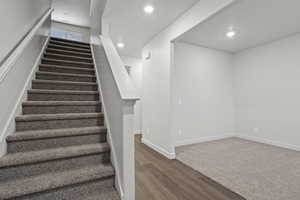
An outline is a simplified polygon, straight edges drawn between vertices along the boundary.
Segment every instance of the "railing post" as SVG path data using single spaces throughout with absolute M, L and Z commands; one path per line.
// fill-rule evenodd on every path
M 134 100 L 124 100 L 123 103 L 123 130 L 124 138 L 127 138 L 123 141 L 123 145 L 124 151 L 123 150 L 124 160 L 124 170 L 123 174 L 124 178 L 124 199 L 127 200 L 134 200 L 135 198 L 135 160 L 134 153 L 135 155 L 134 148 L 134 133 L 133 129 L 134 119 L 134 106 L 136 101 Z

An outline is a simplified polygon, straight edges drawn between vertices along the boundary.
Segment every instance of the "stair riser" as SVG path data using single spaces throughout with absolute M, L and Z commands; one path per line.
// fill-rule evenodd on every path
M 99 96 L 95 94 L 85 94 L 81 95 L 77 94 L 49 94 L 33 93 L 29 93 L 28 98 L 29 101 L 97 101 L 99 100 Z
M 49 44 L 48 47 L 49 48 L 57 49 L 61 50 L 72 51 L 82 53 L 89 53 L 90 55 L 91 51 L 89 50 L 81 49 L 69 47 L 62 46 L 58 46 Z
M 77 119 L 65 119 L 57 120 L 37 121 L 17 121 L 16 124 L 16 130 L 19 131 L 38 130 L 52 129 L 69 128 L 85 127 L 96 126 L 100 126 L 104 125 L 104 121 L 102 117 L 98 117 L 100 118 Z
M 97 91 L 98 87 L 95 85 L 75 85 L 69 84 L 51 83 L 52 84 L 48 83 L 34 82 L 32 84 L 32 88 L 35 89 L 39 89 L 56 90 L 66 90 L 83 91 Z
M 113 187 L 114 185 L 114 176 L 107 178 L 85 183 L 73 185 L 66 187 L 64 187 L 50 191 L 39 193 L 34 194 L 18 198 L 15 200 L 66 200 L 75 199 L 80 200 L 78 199 L 84 200 L 86 195 L 95 194 L 101 194 L 101 188 Z M 101 195 L 99 195 L 99 199 L 108 200 L 112 197 L 108 197 L 100 198 Z
M 67 51 L 61 51 L 53 49 L 46 49 L 46 53 L 51 53 L 63 55 L 72 56 L 84 57 L 88 58 L 92 58 L 92 55 L 90 54 L 81 54 L 77 52 Z
M 57 75 L 45 74 L 36 74 L 36 79 L 43 80 L 50 80 L 65 81 L 82 82 L 95 82 L 96 80 L 96 78 L 94 77 L 88 77 L 72 76 Z
M 49 44 L 59 45 L 66 46 L 74 48 L 80 48 L 89 50 L 90 48 L 90 46 L 88 45 L 84 45 L 73 43 L 68 42 L 58 41 L 51 40 Z
M 25 105 L 27 106 L 23 106 L 23 114 L 50 114 L 69 113 L 94 113 L 101 112 L 101 106 L 99 105 L 78 105 L 68 106 L 64 105 L 50 106 L 29 106 Z
M 101 142 L 106 142 L 106 134 L 102 134 L 98 133 L 99 134 L 90 135 L 78 136 L 66 137 L 62 137 L 47 139 L 41 139 L 24 141 L 16 142 L 8 142 L 8 153 L 24 152 L 41 150 L 55 148 L 73 146 L 78 145 L 93 144 Z
M 77 69 L 75 69 L 69 68 L 71 69 L 66 68 L 62 68 L 50 67 L 40 66 L 39 69 L 40 71 L 49 72 L 63 73 L 80 74 L 95 75 L 95 71 L 90 71 L 89 69 L 89 71 Z
M 2 168 L 0 171 L 0 181 L 13 180 L 18 178 L 22 178 L 32 176 L 40 175 L 46 173 L 52 173 L 61 171 L 74 169 L 80 167 L 86 167 L 92 165 L 109 162 L 110 153 L 106 151 L 106 153 L 95 154 L 78 157 L 73 158 L 48 161 L 38 163 L 23 165 L 12 167 L 6 168 Z
M 92 68 L 94 67 L 93 64 L 87 63 L 81 63 L 65 62 L 57 60 L 48 60 L 42 59 L 41 63 L 44 64 L 48 64 L 62 66 L 78 67 L 87 68 Z
M 75 57 L 71 57 L 60 55 L 54 55 L 44 54 L 45 59 L 46 58 L 53 59 L 64 60 L 69 61 L 84 62 L 92 63 L 93 61 L 91 59 L 85 58 Z

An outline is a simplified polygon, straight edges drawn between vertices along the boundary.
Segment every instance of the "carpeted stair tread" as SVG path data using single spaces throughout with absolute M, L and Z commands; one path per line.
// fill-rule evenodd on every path
M 75 200 L 107 200 L 120 200 L 120 198 L 115 188 L 111 187 L 106 187 L 108 188 L 103 188 L 100 190 L 95 194 L 84 196 L 85 197 L 79 196 L 77 199 L 76 197 L 71 200 Z
M 43 175 L 32 177 L 6 182 L 0 183 L 0 199 L 6 199 L 19 197 L 30 194 L 42 192 L 69 186 L 72 185 L 88 182 L 102 179 L 111 178 L 114 176 L 114 170 L 110 164 L 100 164 L 102 165 L 91 166 L 73 170 L 61 172 L 45 174 Z
M 71 41 L 56 40 L 50 39 L 49 42 L 52 43 L 59 43 L 63 45 L 74 45 L 86 48 L 90 48 L 90 45 L 88 44 L 83 44 Z
M 104 114 L 102 113 L 65 113 L 61 114 L 39 114 L 25 115 L 17 116 L 15 120 L 17 121 L 15 122 L 21 122 L 38 121 L 42 121 L 55 120 L 59 120 L 78 119 L 85 119 L 99 117 L 104 117 Z
M 91 47 L 87 45 L 84 45 L 73 43 L 61 41 L 50 40 L 49 44 L 50 43 L 51 44 L 55 44 L 59 45 L 68 46 L 79 48 L 88 49 Z
M 51 36 L 50 41 L 61 41 L 66 42 L 79 44 L 83 45 L 90 46 L 90 44 L 85 42 L 73 40 L 66 39 L 60 38 L 52 37 Z
M 81 52 L 64 50 L 52 48 L 47 48 L 46 51 L 46 53 L 53 53 L 57 54 L 59 53 L 61 55 L 70 55 L 82 57 L 87 58 L 92 58 L 92 57 L 91 53 L 83 53 Z
M 80 94 L 84 95 L 89 94 L 94 94 L 96 95 L 100 93 L 97 91 L 83 91 L 67 90 L 46 90 L 36 89 L 32 89 L 27 91 L 29 92 L 27 93 L 32 93 L 49 94 L 75 94 L 80 95 Z
M 7 137 L 7 141 L 10 142 L 25 141 L 29 140 L 46 139 L 62 137 L 82 136 L 87 135 L 101 134 L 105 134 L 108 130 L 103 126 L 96 126 L 94 127 L 71 128 L 59 129 L 46 130 L 26 131 L 22 132 L 18 132 L 14 134 Z
M 61 89 L 56 90 L 55 88 L 51 89 L 34 89 L 28 90 L 28 100 L 33 101 L 98 101 L 99 99 L 99 93 L 96 89 L 90 90 L 72 90 L 66 89 L 68 90 L 63 89 L 59 90 Z
M 38 79 L 37 80 L 33 80 L 33 83 L 47 83 L 52 84 L 56 83 L 59 84 L 74 85 L 91 85 L 95 86 L 98 84 L 95 82 L 81 82 L 65 81 L 50 80 L 46 80 Z
M 40 64 L 41 67 L 51 68 L 64 69 L 72 70 L 81 71 L 95 72 L 95 70 L 91 68 L 82 68 L 76 67 L 66 66 L 58 65 L 44 64 Z
M 92 78 L 96 78 L 95 75 L 78 74 L 66 73 L 50 72 L 49 72 L 39 71 L 35 73 L 38 75 L 53 75 L 62 76 L 77 77 L 83 77 Z
M 49 56 L 55 56 L 64 58 L 73 59 L 73 58 L 78 59 L 76 58 L 87 60 L 91 62 L 93 62 L 93 58 L 92 57 L 88 57 L 90 58 L 80 56 L 80 54 L 75 56 L 76 55 L 67 55 L 55 53 L 49 53 L 51 52 L 47 53 L 48 52 L 44 53 L 44 56 L 48 55 Z M 77 62 L 76 60 L 75 62 Z
M 93 61 L 93 59 L 91 58 L 82 57 L 78 56 L 65 55 L 52 53 L 45 53 L 43 57 L 43 58 L 58 59 L 66 59 L 68 61 L 85 62 L 92 63 Z
M 8 167 L 13 166 L 25 165 L 35 163 L 43 162 L 52 160 L 56 160 L 74 157 L 76 157 L 88 155 L 101 153 L 106 152 L 110 150 L 109 145 L 106 143 L 98 143 L 96 144 L 79 145 L 75 146 L 63 147 L 58 148 L 48 149 L 37 151 L 22 152 L 9 154 L 6 155 L 0 159 L 0 168 Z
M 85 91 L 96 91 L 98 90 L 98 86 L 96 82 L 87 82 L 79 81 L 81 82 L 75 81 L 55 80 L 50 80 L 38 79 L 32 81 L 32 89 L 55 90 L 60 90 Z
M 82 106 L 97 105 L 101 105 L 101 102 L 99 101 L 27 101 L 22 103 L 23 106 L 72 106 L 70 105 L 78 106 Z
M 48 48 L 61 49 L 73 51 L 87 53 L 91 53 L 91 51 L 87 49 L 78 48 L 66 46 L 60 45 L 50 44 L 49 43 Z
M 43 60 L 54 61 L 58 61 L 64 63 L 70 63 L 81 64 L 94 66 L 94 64 L 93 63 L 85 62 L 72 61 L 66 60 L 53 59 L 47 58 L 42 58 Z

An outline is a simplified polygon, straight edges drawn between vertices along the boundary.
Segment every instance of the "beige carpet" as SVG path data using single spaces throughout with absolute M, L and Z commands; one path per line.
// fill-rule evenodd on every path
M 253 142 L 236 138 L 230 138 L 221 140 L 193 145 L 176 148 L 177 159 L 235 192 L 249 200 L 300 200 L 300 152 L 285 149 L 263 144 Z

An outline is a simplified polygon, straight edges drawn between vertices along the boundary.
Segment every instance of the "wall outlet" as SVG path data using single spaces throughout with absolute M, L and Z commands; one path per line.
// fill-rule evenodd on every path
M 180 128 L 178 131 L 178 135 L 182 136 L 180 135 L 182 135 L 182 130 Z
M 261 130 L 258 128 L 253 128 L 253 132 L 256 133 L 257 133 Z
M 178 103 L 178 105 L 182 105 L 182 100 L 183 99 L 179 98 Z

